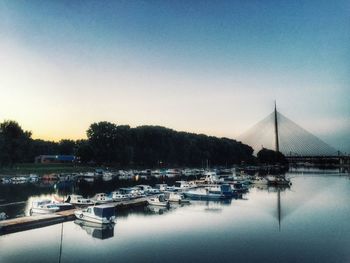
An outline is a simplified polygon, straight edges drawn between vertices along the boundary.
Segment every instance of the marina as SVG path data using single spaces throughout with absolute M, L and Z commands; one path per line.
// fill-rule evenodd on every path
M 132 199 L 127 201 L 108 203 L 116 206 L 115 224 L 98 224 L 76 218 L 73 210 L 64 211 L 49 215 L 31 216 L 0 221 L 2 225 L 7 224 L 7 230 L 0 234 L 1 255 L 4 262 L 39 262 L 44 259 L 42 253 L 33 253 L 35 247 L 42 247 L 47 251 L 45 258 L 46 262 L 58 261 L 67 263 L 80 261 L 93 262 L 99 261 L 114 262 L 116 258 L 124 262 L 137 262 L 142 261 L 163 262 L 166 257 L 168 262 L 192 262 L 197 259 L 206 262 L 213 262 L 218 258 L 229 261 L 233 257 L 240 262 L 260 262 L 266 260 L 273 262 L 294 262 L 301 258 L 307 262 L 346 262 L 350 256 L 347 245 L 350 239 L 348 217 L 350 211 L 346 201 L 349 195 L 350 178 L 348 173 L 340 173 L 335 170 L 326 172 L 314 169 L 304 175 L 300 172 L 287 172 L 286 177 L 290 178 L 292 183 L 290 187 L 261 184 L 251 184 L 248 191 L 241 198 L 220 200 L 191 200 L 189 204 L 172 203 L 170 207 L 147 205 L 147 200 L 150 196 Z M 11 247 L 14 242 L 25 250 L 14 252 Z M 31 243 L 24 243 L 31 235 Z M 24 259 L 24 253 L 31 256 Z M 322 203 L 322 209 L 317 208 Z M 254 253 L 249 252 L 254 248 Z M 157 239 L 151 238 L 157 235 Z
M 350 263 L 350 132 L 349 75 L 350 47 L 349 0 L 321 1 L 207 1 L 118 1 L 108 0 L 72 1 L 68 0 L 36 1 L 0 0 L 0 82 L 1 92 L 0 115 L 0 263 L 227 263 Z
M 17 232 L 35 228 L 39 228 L 45 226 L 60 223 L 67 221 L 73 220 L 76 218 L 74 214 L 77 209 L 70 210 L 57 212 L 50 214 L 42 215 L 38 216 L 38 215 L 27 217 L 23 217 L 11 219 L 0 221 L 0 235 L 3 234 Z M 135 200 L 129 200 L 121 202 L 114 202 L 108 203 L 116 209 L 126 209 L 137 206 L 144 206 L 147 202 L 147 198 L 142 198 Z

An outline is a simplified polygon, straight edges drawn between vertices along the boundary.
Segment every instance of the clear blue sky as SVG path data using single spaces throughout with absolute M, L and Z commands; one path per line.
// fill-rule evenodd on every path
M 158 124 L 176 129 L 234 138 L 271 112 L 275 98 L 281 112 L 308 130 L 334 146 L 350 152 L 350 1 L 125 1 L 0 1 L 0 85 L 2 101 L 0 108 L 0 119 L 17 119 L 24 128 L 32 130 L 35 136 L 47 139 L 82 138 L 89 124 L 95 121 L 104 120 L 135 126 L 145 124 Z

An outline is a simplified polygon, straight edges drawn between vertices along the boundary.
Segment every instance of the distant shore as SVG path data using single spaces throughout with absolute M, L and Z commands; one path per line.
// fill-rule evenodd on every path
M 51 173 L 65 173 L 86 172 L 93 171 L 98 167 L 84 165 L 68 164 L 41 164 L 29 163 L 27 164 L 18 164 L 11 167 L 0 167 L 0 177 L 4 176 L 8 176 L 34 173 L 39 175 Z

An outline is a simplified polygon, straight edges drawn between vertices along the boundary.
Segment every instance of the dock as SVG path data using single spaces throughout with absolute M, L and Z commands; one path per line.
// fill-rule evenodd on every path
M 62 223 L 67 221 L 71 221 L 75 219 L 74 212 L 78 209 L 70 209 L 72 210 L 61 211 L 51 214 L 47 214 L 30 216 L 22 217 L 0 221 L 0 235 L 8 234 L 27 230 L 34 229 L 56 224 Z M 143 206 L 147 204 L 147 200 L 149 197 L 140 198 L 117 202 L 112 202 L 107 204 L 113 206 L 119 210 L 126 209 L 139 206 Z

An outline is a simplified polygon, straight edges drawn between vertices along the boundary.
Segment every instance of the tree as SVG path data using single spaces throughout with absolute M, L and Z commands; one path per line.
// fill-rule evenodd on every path
M 87 140 L 77 140 L 76 143 L 75 151 L 74 152 L 77 157 L 78 158 L 79 158 L 81 162 L 86 163 L 92 161 L 94 158 L 94 154 L 93 150 L 91 146 Z
M 60 140 L 58 144 L 58 153 L 64 155 L 73 155 L 75 150 L 76 142 L 72 140 L 64 139 L 62 140 Z
M 115 124 L 108 122 L 104 121 L 100 122 L 91 124 L 87 132 L 88 141 L 94 152 L 95 161 L 99 163 L 112 163 L 115 161 L 117 153 L 117 127 Z
M 1 165 L 12 165 L 18 162 L 28 161 L 31 139 L 31 132 L 23 130 L 17 122 L 11 120 L 7 120 L 0 124 L 0 159 Z
M 280 152 L 278 152 L 264 148 L 258 152 L 257 157 L 260 163 L 269 164 L 278 164 L 276 163 L 283 164 L 287 164 L 288 162 L 284 155 Z
M 57 142 L 50 141 L 46 141 L 39 139 L 34 139 L 36 140 L 31 140 L 30 154 L 28 155 L 30 156 L 29 160 L 32 161 L 33 161 L 36 156 L 41 155 L 57 155 L 59 151 L 58 148 L 59 146 Z
M 198 134 L 183 132 L 178 132 L 164 127 L 156 126 L 140 126 L 135 128 L 131 128 L 126 125 L 120 126 L 107 122 L 92 123 L 87 132 L 88 140 L 88 144 L 91 148 L 95 161 L 99 163 L 104 163 L 126 165 L 132 164 L 150 167 L 156 167 L 161 163 L 165 166 L 199 166 L 204 164 L 208 159 L 212 165 L 224 165 L 237 164 L 243 161 L 250 164 L 254 159 L 252 155 L 253 149 L 249 146 L 228 138 L 220 138 Z

